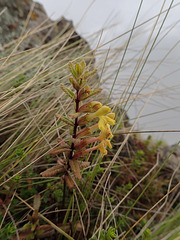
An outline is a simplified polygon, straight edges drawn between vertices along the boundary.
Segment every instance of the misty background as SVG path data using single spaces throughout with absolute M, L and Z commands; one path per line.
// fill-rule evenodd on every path
M 172 6 L 164 23 L 165 12 L 161 15 L 148 48 L 150 48 L 162 23 L 163 26 L 156 42 L 136 86 L 133 92 L 132 96 L 140 96 L 134 103 L 130 100 L 126 108 L 132 123 L 136 118 L 147 99 L 150 93 L 156 91 L 146 106 L 135 128 L 144 131 L 157 131 L 180 130 L 180 48 L 179 44 L 180 38 L 180 1 L 146 0 L 142 1 L 126 0 L 96 0 L 92 1 L 88 0 L 65 0 L 35 0 L 43 5 L 48 15 L 51 19 L 56 20 L 64 16 L 67 20 L 72 20 L 77 32 L 88 41 L 92 49 L 96 48 L 98 44 L 103 46 L 98 51 L 102 52 L 104 50 L 109 51 L 109 57 L 112 53 L 116 60 L 108 61 L 108 69 L 112 64 L 112 74 L 109 72 L 109 79 L 103 87 L 109 93 L 113 80 L 117 77 L 113 92 L 111 101 L 117 103 L 133 71 L 135 64 L 137 64 L 139 55 L 143 50 L 154 25 L 161 8 L 163 7 L 163 11 L 167 9 L 172 3 Z M 172 132 L 160 133 L 152 133 L 153 138 L 157 140 L 163 139 L 170 144 L 176 144 L 180 139 L 180 133 L 176 132 Z M 140 12 L 135 26 L 142 25 L 134 31 L 124 59 L 124 66 L 117 76 L 117 70 L 123 54 L 123 51 L 130 36 L 130 32 L 126 33 L 128 30 L 132 29 L 138 10 L 141 5 Z M 102 61 L 102 55 L 97 56 L 96 63 L 98 68 Z M 143 91 L 139 92 L 143 86 Z M 148 134 L 143 134 L 146 138 Z M 150 77 L 149 82 L 146 81 Z

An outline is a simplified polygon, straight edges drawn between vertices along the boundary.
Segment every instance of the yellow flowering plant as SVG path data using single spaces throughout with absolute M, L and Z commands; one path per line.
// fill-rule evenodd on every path
M 100 151 L 102 157 L 107 154 L 107 147 L 112 148 L 111 141 L 113 135 L 110 127 L 115 124 L 115 114 L 111 112 L 111 108 L 97 101 L 88 100 L 93 96 L 101 92 L 102 88 L 91 90 L 87 83 L 88 78 L 96 73 L 97 69 L 91 71 L 87 70 L 85 61 L 83 61 L 74 65 L 69 61 L 69 68 L 72 75 L 69 80 L 73 87 L 74 91 L 61 84 L 60 86 L 63 91 L 74 101 L 74 111 L 67 117 L 56 115 L 57 119 L 62 121 L 73 128 L 72 136 L 68 141 L 58 138 L 58 146 L 50 151 L 50 154 L 55 155 L 63 154 L 63 158 L 58 159 L 57 165 L 50 168 L 40 174 L 44 177 L 48 177 L 53 176 L 57 174 L 62 173 L 62 181 L 66 183 L 70 190 L 76 187 L 72 178 L 73 173 L 74 178 L 81 180 L 81 168 L 87 167 L 91 163 L 83 161 L 87 154 L 93 151 L 98 150 Z M 93 143 L 93 148 L 88 146 Z

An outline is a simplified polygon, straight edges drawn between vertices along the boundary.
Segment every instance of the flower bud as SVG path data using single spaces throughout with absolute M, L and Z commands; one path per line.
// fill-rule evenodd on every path
M 102 104 L 100 102 L 96 101 L 91 101 L 87 103 L 82 105 L 78 110 L 78 112 L 90 113 L 94 113 L 95 112 L 102 107 Z

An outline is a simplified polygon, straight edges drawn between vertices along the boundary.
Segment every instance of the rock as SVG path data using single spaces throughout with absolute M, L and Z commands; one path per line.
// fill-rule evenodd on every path
M 174 172 L 175 170 L 175 177 L 179 182 L 180 180 L 180 146 L 178 146 L 174 151 L 175 145 L 171 145 L 173 146 L 166 146 L 159 149 L 160 157 L 160 164 L 163 164 L 165 160 L 169 157 L 169 158 L 166 163 L 165 166 Z M 169 156 L 170 154 L 170 158 Z
M 6 94 L 14 89 L 16 94 L 20 90 L 20 86 L 24 84 L 31 79 L 38 73 L 40 78 L 36 84 L 33 83 L 28 85 L 18 97 L 14 99 L 13 103 L 16 107 L 9 110 L 9 105 L 4 111 L 3 125 L 1 123 L 0 138 L 0 145 L 9 140 L 18 120 L 17 113 L 20 119 L 23 116 L 24 107 L 20 99 L 25 98 L 30 105 L 39 100 L 39 96 L 35 94 L 41 92 L 40 96 L 46 99 L 48 96 L 48 101 L 54 101 L 54 97 L 59 96 L 60 91 L 59 84 L 59 78 L 63 84 L 69 84 L 68 76 L 69 71 L 65 66 L 70 60 L 72 61 L 77 58 L 81 59 L 82 55 L 87 64 L 90 63 L 93 65 L 95 59 L 88 43 L 80 36 L 76 32 L 71 21 L 62 18 L 58 21 L 52 21 L 47 15 L 42 5 L 31 0 L 0 0 L 0 51 L 1 65 L 3 61 L 3 68 L 1 68 L 1 76 L 11 75 L 7 80 L 8 84 L 1 85 L 1 91 L 0 96 L 3 96 L 3 90 Z M 91 84 L 98 83 L 98 74 L 92 78 L 90 85 Z M 3 106 L 3 101 L 8 101 L 7 99 L 2 97 L 0 102 Z M 46 68 L 47 77 L 41 77 Z M 48 89 L 48 95 L 42 91 L 43 88 Z M 9 121 L 14 123 L 9 128 Z M 38 97 L 30 98 L 31 94 Z M 35 66 L 34 62 L 37 58 L 37 63 Z M 30 51 L 27 50 L 34 48 L 34 50 Z M 59 67 L 61 69 L 56 73 L 56 72 Z M 29 60 L 33 57 L 33 61 Z M 10 99 L 13 95 L 9 95 Z M 4 113 L 8 110 L 8 114 Z M 41 51 L 42 47 L 44 51 Z M 7 63 L 7 58 L 9 62 Z
M 68 44 L 81 40 L 83 44 L 88 44 L 85 40 L 76 33 L 73 27 L 72 21 L 69 21 L 62 17 L 59 21 L 52 21 L 47 15 L 42 5 L 38 3 L 36 3 L 31 0 L 0 0 L 0 14 L 1 12 L 0 19 L 0 43 L 2 49 L 8 46 L 20 37 L 28 33 L 29 36 L 21 43 L 19 49 L 21 50 L 25 50 L 42 45 L 42 44 L 47 43 L 56 37 L 63 34 L 68 31 L 72 31 L 72 34 L 70 38 L 67 43 Z

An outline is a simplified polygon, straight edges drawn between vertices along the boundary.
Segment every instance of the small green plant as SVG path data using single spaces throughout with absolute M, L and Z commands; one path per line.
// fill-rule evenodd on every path
M 40 229 L 39 216 L 38 212 L 40 207 L 41 201 L 40 195 L 38 194 L 37 193 L 34 197 L 34 201 L 33 205 L 34 211 L 32 215 L 32 216 L 28 214 L 27 217 L 29 221 L 28 223 L 24 225 L 23 230 L 24 231 L 26 236 L 25 236 L 27 240 L 31 240 L 38 239 L 41 235 L 43 231 Z
M 142 236 L 142 240 L 152 240 L 151 233 L 150 229 L 147 228 L 144 232 Z
M 90 239 L 91 240 L 99 240 L 97 239 L 102 240 L 112 240 L 116 238 L 117 238 L 117 236 L 115 232 L 116 231 L 115 228 L 111 227 L 108 227 L 110 228 L 106 231 L 103 229 L 100 234 L 100 236 L 98 239 L 96 236 Z
M 0 239 L 6 240 L 10 239 L 10 237 L 14 235 L 16 231 L 15 227 L 14 227 L 13 223 L 7 223 L 7 224 L 3 226 L 0 230 Z M 3 216 L 1 210 L 0 213 L 0 222 L 2 222 Z

